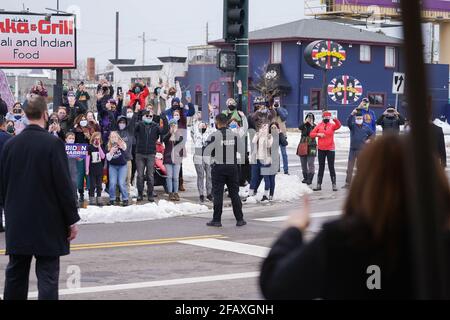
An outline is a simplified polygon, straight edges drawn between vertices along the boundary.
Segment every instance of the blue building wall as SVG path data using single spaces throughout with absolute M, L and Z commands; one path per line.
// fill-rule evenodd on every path
M 341 43 L 347 52 L 347 60 L 342 67 L 327 72 L 327 80 L 328 84 L 333 78 L 343 75 L 349 75 L 358 79 L 363 87 L 363 97 L 370 93 L 385 93 L 385 104 L 381 107 L 372 107 L 378 117 L 383 113 L 388 104 L 395 105 L 396 96 L 391 93 L 393 72 L 403 72 L 404 61 L 401 48 L 396 48 L 396 68 L 385 68 L 385 46 L 377 45 L 371 45 L 371 62 L 360 62 L 360 45 L 354 43 L 350 48 L 349 44 Z M 311 90 L 320 90 L 322 86 L 323 72 L 309 66 L 302 55 L 309 42 L 303 41 L 301 45 L 297 45 L 297 41 L 282 42 L 282 69 L 285 77 L 291 86 L 291 91 L 285 96 L 281 98 L 281 104 L 285 106 L 289 112 L 287 123 L 288 127 L 295 128 L 302 121 L 303 111 L 311 109 Z M 226 98 L 231 94 L 230 83 L 219 80 L 228 76 L 217 69 L 215 65 L 190 65 L 187 77 L 184 80 L 194 96 L 195 86 L 200 83 L 203 88 L 204 97 L 203 104 L 203 116 L 207 117 L 207 105 L 209 97 L 209 85 L 214 81 L 219 81 L 221 88 L 221 109 L 225 108 Z M 446 112 L 448 101 L 448 92 L 449 65 L 426 65 L 430 92 L 433 97 L 433 116 L 438 117 Z M 271 62 L 271 43 L 256 43 L 250 45 L 250 53 L 249 76 L 251 81 L 256 82 L 261 75 L 265 66 Z M 340 120 L 344 121 L 354 108 L 358 106 L 359 102 L 347 105 L 340 105 L 327 98 L 329 110 L 337 110 Z M 407 115 L 407 110 L 403 102 L 405 97 L 399 96 L 399 111 Z M 249 105 L 257 93 L 249 92 Z M 313 80 L 305 79 L 304 74 L 314 76 Z

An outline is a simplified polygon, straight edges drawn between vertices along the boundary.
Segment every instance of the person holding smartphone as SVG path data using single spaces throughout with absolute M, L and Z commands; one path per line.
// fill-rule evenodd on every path
M 77 89 L 76 94 L 76 99 L 79 104 L 82 105 L 82 106 L 84 110 L 88 110 L 88 104 L 90 99 L 90 95 L 89 94 L 86 90 L 85 87 L 84 82 L 80 82 Z
M 364 98 L 360 104 L 357 109 L 358 112 L 358 109 L 361 113 L 363 117 L 364 121 L 364 123 L 370 127 L 375 134 L 376 132 L 376 121 L 377 121 L 375 113 L 371 110 L 369 109 L 370 105 L 370 102 L 368 98 Z

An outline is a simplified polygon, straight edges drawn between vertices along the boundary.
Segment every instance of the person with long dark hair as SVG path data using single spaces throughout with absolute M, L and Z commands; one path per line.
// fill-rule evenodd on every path
M 264 298 L 272 299 L 414 299 L 414 262 L 412 254 L 411 239 L 415 236 L 411 233 L 410 206 L 410 178 L 407 170 L 410 163 L 409 138 L 396 135 L 387 135 L 373 141 L 360 154 L 358 171 L 351 185 L 343 210 L 343 215 L 337 220 L 325 224 L 317 236 L 309 243 L 304 243 L 304 235 L 309 223 L 309 203 L 306 199 L 304 209 L 291 216 L 288 223 L 289 227 L 274 244 L 262 267 L 260 283 Z M 443 253 L 444 270 L 449 271 L 450 255 L 450 186 L 444 171 L 437 160 L 429 164 L 429 169 L 435 177 L 437 203 L 441 209 L 440 224 L 437 232 L 444 242 Z M 448 300 L 450 297 L 450 276 L 444 285 Z M 381 283 L 374 276 L 376 272 L 368 270 L 377 270 Z

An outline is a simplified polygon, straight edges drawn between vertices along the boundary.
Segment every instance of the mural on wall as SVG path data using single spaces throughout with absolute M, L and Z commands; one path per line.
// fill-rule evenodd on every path
M 317 69 L 327 70 L 331 70 L 335 68 L 341 67 L 346 60 L 346 52 L 344 48 L 338 43 L 333 41 L 327 40 L 319 40 L 311 43 L 307 46 L 304 53 L 306 62 L 311 66 Z
M 328 95 L 330 99 L 339 104 L 346 105 L 355 103 L 359 101 L 363 93 L 363 89 L 362 85 L 359 80 L 351 76 L 347 75 L 343 75 L 333 79 L 328 86 Z
M 0 71 L 0 91 L 1 97 L 6 103 L 8 107 L 8 110 L 12 110 L 11 109 L 15 101 L 15 99 L 11 91 L 10 86 L 5 73 L 1 70 Z

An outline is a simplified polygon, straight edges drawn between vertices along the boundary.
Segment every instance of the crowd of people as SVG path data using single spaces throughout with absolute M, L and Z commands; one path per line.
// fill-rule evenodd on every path
M 282 172 L 289 176 L 289 166 L 286 148 L 288 144 L 286 124 L 288 113 L 275 97 L 258 97 L 254 99 L 252 112 L 245 115 L 242 104 L 242 82 L 237 83 L 238 99 L 228 98 L 225 111 L 217 113 L 216 106 L 209 105 L 209 117 L 203 117 L 201 110 L 196 110 L 189 94 L 184 96 L 180 85 L 177 81 L 174 86 L 162 85 L 152 90 L 141 80 L 131 84 L 125 96 L 121 87 L 116 90 L 108 81 L 103 80 L 98 83 L 95 104 L 89 104 L 91 98 L 83 82 L 79 83 L 76 91 L 71 87 L 64 91 L 63 103 L 50 116 L 46 125 L 46 130 L 69 145 L 83 145 L 87 148 L 83 157 L 69 158 L 71 180 L 79 206 L 92 205 L 96 206 L 111 205 L 127 206 L 131 204 L 131 185 L 137 189 L 136 202 L 154 202 L 157 195 L 154 190 L 155 186 L 162 185 L 169 201 L 180 201 L 180 192 L 185 191 L 183 176 L 183 160 L 187 155 L 186 143 L 190 134 L 193 147 L 193 158 L 197 179 L 198 198 L 200 203 L 214 202 L 214 216 L 211 225 L 220 227 L 224 190 L 231 199 L 237 220 L 242 220 L 242 203 L 256 197 L 260 185 L 264 180 L 264 193 L 257 201 L 263 204 L 275 201 L 276 175 Z M 333 191 L 338 191 L 335 168 L 335 132 L 341 129 L 341 122 L 325 109 L 318 124 L 313 113 L 308 113 L 299 126 L 301 134 L 296 153 L 300 159 L 304 184 L 311 186 L 317 173 L 317 184 L 312 190 L 321 191 L 327 161 Z M 376 137 L 377 124 L 383 128 L 383 134 L 390 133 L 399 134 L 401 125 L 409 126 L 407 122 L 392 106 L 388 107 L 380 118 L 376 119 L 368 99 L 364 98 L 359 106 L 351 112 L 346 122 L 350 132 L 350 142 L 345 189 L 350 187 L 355 165 L 362 149 Z M 27 101 L 22 105 L 19 101 L 9 110 L 1 105 L 5 135 L 12 136 L 20 134 L 29 123 L 25 113 L 27 105 Z M 227 135 L 232 135 L 232 141 L 226 142 L 237 147 L 230 155 L 223 155 L 223 164 L 232 164 L 234 169 L 215 170 L 222 155 L 217 156 L 218 140 L 223 141 L 228 139 Z M 442 132 L 433 124 L 439 146 L 439 153 L 442 164 L 446 165 L 445 143 Z M 40 80 L 30 91 L 31 96 L 47 97 L 47 90 Z M 240 186 L 249 188 L 248 194 L 240 194 Z M 110 197 L 105 204 L 102 195 L 104 191 Z M 316 174 L 316 157 L 319 167 Z M 85 200 L 85 190 L 90 198 Z
M 184 190 L 183 161 L 187 155 L 186 141 L 191 137 L 199 201 L 213 201 L 213 216 L 207 227 L 222 227 L 223 194 L 230 196 L 237 227 L 246 226 L 241 203 L 256 195 L 264 180 L 264 193 L 258 201 L 265 204 L 275 200 L 276 176 L 282 172 L 289 176 L 289 167 L 286 149 L 288 143 L 286 125 L 288 111 L 274 98 L 259 97 L 254 100 L 252 112 L 245 115 L 242 104 L 242 83 L 237 83 L 238 97 L 226 100 L 226 110 L 216 114 L 217 107 L 210 105 L 208 118 L 196 111 L 189 95 L 184 96 L 179 83 L 172 87 L 164 86 L 151 90 L 142 82 L 131 84 L 126 99 L 120 87 L 117 93 L 107 81 L 102 81 L 97 88 L 95 110 L 87 103 L 91 98 L 81 82 L 77 91 L 68 91 L 62 104 L 49 116 L 45 99 L 46 91 L 42 83 L 33 88 L 28 99 L 22 104 L 18 102 L 8 111 L 0 106 L 0 199 L 7 218 L 7 253 L 10 257 L 5 285 L 5 299 L 26 299 L 29 264 L 33 255 L 37 257 L 37 275 L 42 284 L 39 290 L 39 299 L 57 299 L 57 273 L 59 272 L 59 256 L 69 253 L 69 242 L 77 236 L 78 207 L 85 204 L 84 193 L 88 190 L 88 205 L 103 206 L 102 195 L 105 191 L 109 196 L 108 205 L 130 206 L 132 184 L 137 188 L 137 202 L 144 202 L 144 190 L 147 202 L 155 202 L 154 185 L 162 184 L 169 201 L 180 201 L 180 193 Z M 374 246 L 394 246 L 393 258 L 402 258 L 403 244 L 391 237 L 402 233 L 406 199 L 404 179 L 386 178 L 386 171 L 401 172 L 407 159 L 400 135 L 400 125 L 411 125 L 390 105 L 377 120 L 366 97 L 349 115 L 346 124 L 350 131 L 350 146 L 345 186 L 349 191 L 344 218 L 327 226 L 311 245 L 299 246 L 308 221 L 306 215 L 290 219 L 291 226 L 274 246 L 263 266 L 261 284 L 264 295 L 269 298 L 353 297 L 356 292 L 366 293 L 359 283 L 350 282 L 352 274 L 343 272 L 356 264 L 339 264 L 341 252 L 350 255 L 354 252 L 334 247 L 334 239 L 343 236 L 356 237 L 358 244 L 352 250 L 365 250 Z M 325 110 L 317 124 L 314 113 L 308 113 L 299 127 L 301 136 L 297 149 L 302 168 L 303 184 L 312 185 L 315 175 L 316 156 L 319 164 L 316 191 L 321 191 L 326 161 L 329 168 L 332 190 L 338 191 L 334 166 L 336 146 L 333 135 L 342 127 L 340 121 Z M 35 222 L 36 216 L 45 219 L 49 226 L 59 231 L 48 237 L 20 222 L 25 218 Z M 437 146 L 436 154 L 442 166 L 446 166 L 445 142 L 442 129 L 430 123 Z M 392 297 L 407 296 L 409 291 L 401 286 L 405 280 L 393 268 L 389 276 L 393 279 Z M 393 193 L 402 192 L 391 202 L 382 200 L 387 206 L 378 215 L 372 194 L 382 184 L 384 190 L 378 196 L 388 200 Z M 332 288 L 315 284 L 328 283 L 326 275 L 331 265 L 340 265 L 343 277 L 334 275 Z M 444 194 L 444 204 L 448 206 L 448 183 L 436 166 L 436 174 Z M 66 152 L 74 146 L 85 146 L 85 154 L 72 157 Z M 390 257 L 379 257 L 379 264 L 393 267 Z M 29 204 L 42 203 L 31 219 Z M 331 252 L 326 261 L 316 256 L 318 246 L 321 253 Z M 240 186 L 249 186 L 248 196 L 240 194 Z M 376 138 L 377 124 L 383 128 L 383 137 Z M 41 181 L 37 192 L 28 181 Z M 32 197 L 25 201 L 15 195 L 25 193 Z M 358 160 L 358 173 L 352 182 L 354 166 Z M 297 290 L 298 283 L 302 283 L 304 290 Z M 14 174 L 19 166 L 21 175 Z M 27 234 L 25 239 L 16 234 Z M 362 236 L 359 230 L 368 230 Z M 362 258 L 373 259 L 369 254 Z

